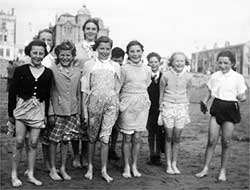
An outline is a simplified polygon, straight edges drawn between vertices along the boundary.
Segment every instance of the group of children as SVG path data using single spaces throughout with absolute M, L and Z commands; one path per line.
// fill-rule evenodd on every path
M 180 145 L 181 133 L 186 124 L 190 122 L 188 110 L 189 98 L 189 91 L 192 85 L 191 74 L 184 69 L 188 59 L 183 52 L 175 52 L 170 59 L 170 69 L 165 72 L 160 72 L 160 55 L 153 52 L 147 55 L 148 65 L 143 62 L 142 57 L 144 49 L 143 45 L 137 41 L 130 41 L 126 48 L 127 60 L 123 64 L 125 53 L 121 48 L 112 48 L 113 42 L 109 37 L 103 36 L 97 38 L 99 27 L 97 21 L 89 18 L 83 26 L 84 41 L 75 45 L 69 41 L 63 42 L 54 48 L 53 33 L 48 30 L 41 31 L 36 38 L 25 48 L 25 52 L 30 58 L 30 62 L 17 68 L 14 73 L 13 80 L 9 90 L 9 122 L 15 125 L 16 144 L 13 154 L 11 180 L 14 187 L 22 186 L 22 183 L 17 174 L 17 168 L 24 141 L 28 138 L 28 168 L 26 172 L 29 181 L 39 187 L 43 183 L 34 177 L 34 169 L 37 145 L 39 135 L 43 146 L 43 152 L 45 164 L 49 171 L 49 176 L 54 180 L 70 180 L 71 176 L 66 171 L 67 152 L 70 143 L 74 154 L 73 167 L 87 166 L 86 179 L 93 180 L 93 159 L 96 141 L 99 141 L 101 146 L 101 174 L 105 181 L 110 182 L 114 179 L 107 173 L 107 164 L 108 158 L 116 160 L 120 159 L 115 152 L 116 141 L 119 133 L 123 134 L 122 147 L 122 153 L 124 165 L 122 174 L 124 178 L 141 177 L 137 164 L 142 136 L 142 132 L 148 130 L 148 140 L 150 157 L 147 163 L 151 165 L 161 165 L 161 152 L 165 152 L 166 160 L 166 173 L 171 174 L 181 174 L 176 164 Z M 232 53 L 228 51 L 219 54 L 217 58 L 220 70 L 213 74 L 208 82 L 209 96 L 202 102 L 205 107 L 211 96 L 215 97 L 210 111 L 211 115 L 209 135 L 204 168 L 196 177 L 202 177 L 208 174 L 208 169 L 220 130 L 222 130 L 222 165 L 219 179 L 226 181 L 226 166 L 230 141 L 235 123 L 240 122 L 240 117 L 238 101 L 246 101 L 244 77 L 232 70 L 235 61 Z M 59 170 L 56 169 L 56 146 L 60 143 L 61 163 Z

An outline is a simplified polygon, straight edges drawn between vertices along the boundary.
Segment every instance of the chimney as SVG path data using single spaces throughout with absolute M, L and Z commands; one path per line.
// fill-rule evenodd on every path
M 11 8 L 11 15 L 14 16 L 14 8 Z
M 228 41 L 225 42 L 225 47 L 229 47 L 230 46 L 230 42 Z

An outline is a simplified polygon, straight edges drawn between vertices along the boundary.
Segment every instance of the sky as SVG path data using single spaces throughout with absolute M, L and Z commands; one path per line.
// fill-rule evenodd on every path
M 78 10 L 85 4 L 90 11 L 92 17 L 99 17 L 103 19 L 105 27 L 109 27 L 111 39 L 114 41 L 114 46 L 119 46 L 124 49 L 130 40 L 139 40 L 144 46 L 145 51 L 144 55 L 153 51 L 158 53 L 162 56 L 167 57 L 176 51 L 181 51 L 191 58 L 191 53 L 202 50 L 206 47 L 206 49 L 212 49 L 215 43 L 222 48 L 227 40 L 232 45 L 246 42 L 250 40 L 250 0 L 0 0 L 0 10 L 9 11 L 14 7 L 17 20 L 17 44 L 24 44 L 30 41 L 35 34 L 40 30 L 48 27 L 50 22 L 54 26 L 56 16 L 65 13 L 76 15 Z

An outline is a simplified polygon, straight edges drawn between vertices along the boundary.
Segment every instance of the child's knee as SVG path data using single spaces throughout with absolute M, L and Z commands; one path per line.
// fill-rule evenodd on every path
M 213 138 L 212 138 L 208 140 L 208 146 L 211 147 L 215 146 L 217 144 L 217 140 Z
M 23 148 L 24 146 L 24 140 L 17 140 L 16 143 L 16 149 L 19 150 Z
M 221 141 L 222 147 L 226 148 L 230 147 L 231 143 L 231 139 L 227 138 L 229 139 L 223 139 L 223 137 Z
M 132 139 L 131 135 L 124 134 L 123 138 L 123 142 L 126 143 L 130 143 L 131 141 L 131 137 Z
M 30 143 L 30 147 L 33 149 L 37 149 L 38 143 L 38 141 L 31 141 Z
M 106 144 L 110 143 L 109 142 L 109 138 L 110 140 L 109 136 L 104 136 L 100 138 L 101 143 Z

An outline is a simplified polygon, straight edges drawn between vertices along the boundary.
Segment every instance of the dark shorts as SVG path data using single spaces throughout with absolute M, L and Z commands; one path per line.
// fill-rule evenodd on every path
M 213 101 L 213 102 L 210 109 L 210 114 L 215 117 L 218 124 L 221 125 L 225 122 L 231 122 L 235 124 L 240 122 L 241 118 L 240 114 L 240 110 L 239 105 L 237 101 L 227 101 L 215 98 Z

